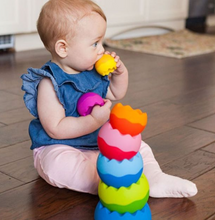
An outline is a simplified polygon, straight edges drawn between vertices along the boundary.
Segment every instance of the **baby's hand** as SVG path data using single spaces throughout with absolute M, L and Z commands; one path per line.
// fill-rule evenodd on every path
M 112 73 L 112 74 L 119 75 L 125 72 L 123 71 L 126 71 L 126 68 L 120 58 L 115 52 L 111 52 L 111 53 L 108 51 L 106 51 L 105 54 L 110 54 L 114 59 L 116 63 L 116 67 L 117 67 L 115 71 L 113 72 Z
M 105 104 L 102 106 L 100 106 L 96 105 L 93 109 L 91 113 L 91 115 L 95 120 L 98 123 L 99 127 L 103 125 L 106 121 L 107 122 L 110 116 L 110 108 L 112 104 L 110 100 L 108 99 L 104 99 Z

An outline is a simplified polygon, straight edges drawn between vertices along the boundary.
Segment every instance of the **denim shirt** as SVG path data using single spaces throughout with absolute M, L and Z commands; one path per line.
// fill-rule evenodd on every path
M 35 118 L 31 122 L 29 126 L 29 132 L 32 142 L 31 150 L 43 146 L 57 144 L 62 144 L 71 146 L 76 148 L 89 149 L 97 149 L 97 137 L 99 129 L 89 134 L 79 137 L 71 139 L 65 139 L 61 140 L 50 138 L 43 128 L 41 124 L 38 116 L 37 107 L 37 100 L 38 86 L 40 82 L 44 77 L 48 77 L 52 83 L 57 96 L 65 111 L 66 116 L 78 117 L 80 116 L 77 111 L 77 102 L 81 95 L 88 92 L 94 92 L 98 94 L 105 99 L 107 91 L 109 85 L 109 81 L 107 76 L 102 76 L 97 73 L 95 69 L 88 71 L 84 71 L 77 74 L 68 74 L 63 71 L 58 65 L 49 61 L 41 69 L 29 68 L 28 73 L 21 76 L 23 83 L 22 88 L 25 92 L 24 97 L 24 101 L 26 106 L 30 112 Z

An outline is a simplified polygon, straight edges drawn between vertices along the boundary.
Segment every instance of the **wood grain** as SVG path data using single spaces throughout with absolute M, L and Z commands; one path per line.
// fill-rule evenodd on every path
M 214 122 L 215 122 L 215 116 L 214 114 L 210 116 L 197 121 L 190 124 L 189 125 L 189 126 L 197 128 L 208 131 L 215 133 L 215 123 L 211 123 Z
M 215 220 L 215 134 L 215 129 L 214 125 L 215 115 L 215 53 L 183 59 L 177 59 L 134 52 L 105 48 L 110 51 L 116 51 L 129 70 L 129 86 L 127 94 L 120 102 L 130 105 L 134 108 L 139 108 L 148 114 L 148 124 L 142 134 L 143 140 L 150 145 L 163 170 L 167 173 L 189 179 L 196 183 L 199 191 L 196 197 L 179 199 L 160 199 L 150 198 L 149 202 L 153 220 Z M 73 219 L 78 220 L 93 220 L 94 211 L 99 197 L 70 190 L 52 187 L 39 177 L 34 168 L 32 154 L 28 132 L 28 126 L 32 117 L 25 108 L 22 96 L 23 92 L 20 88 L 22 83 L 20 77 L 30 67 L 38 68 L 51 58 L 46 50 L 36 50 L 16 53 L 0 52 L 0 177 L 0 219 L 7 220 L 56 220 L 60 219 L 67 220 Z

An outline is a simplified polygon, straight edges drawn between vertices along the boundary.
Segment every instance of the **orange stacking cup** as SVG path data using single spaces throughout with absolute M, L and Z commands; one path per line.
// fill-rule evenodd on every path
M 137 135 L 143 131 L 147 123 L 147 114 L 142 112 L 140 109 L 132 109 L 129 105 L 123 106 L 120 102 L 113 107 L 113 108 L 110 115 L 110 122 L 113 128 L 119 130 L 121 134 L 129 134 L 132 136 L 133 136 Z

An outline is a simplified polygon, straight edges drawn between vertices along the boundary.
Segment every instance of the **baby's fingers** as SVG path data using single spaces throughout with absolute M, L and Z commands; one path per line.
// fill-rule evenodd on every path
M 105 106 L 109 108 L 112 106 L 112 102 L 108 99 L 103 99 L 105 103 Z

